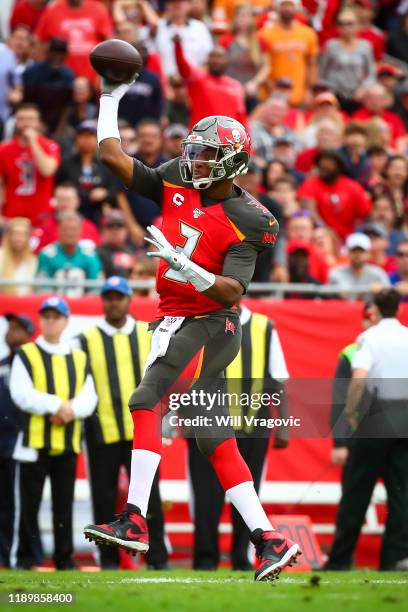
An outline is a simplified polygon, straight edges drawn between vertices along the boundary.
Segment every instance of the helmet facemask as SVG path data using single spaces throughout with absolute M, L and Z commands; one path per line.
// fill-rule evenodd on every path
M 203 190 L 208 188 L 215 182 L 227 179 L 231 179 L 246 172 L 249 159 L 248 154 L 244 150 L 240 156 L 240 150 L 231 145 L 222 146 L 213 144 L 208 142 L 192 142 L 187 138 L 182 144 L 182 156 L 180 160 L 180 169 L 183 181 L 188 183 L 192 183 L 194 188 Z

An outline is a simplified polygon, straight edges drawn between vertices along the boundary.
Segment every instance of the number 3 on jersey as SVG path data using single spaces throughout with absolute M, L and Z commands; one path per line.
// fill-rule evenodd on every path
M 178 252 L 182 252 L 189 258 L 191 258 L 193 253 L 197 246 L 199 240 L 203 232 L 181 221 L 180 222 L 180 235 L 187 239 L 183 247 L 176 245 L 175 248 Z M 186 283 L 188 282 L 178 271 L 172 270 L 171 268 L 165 272 L 163 276 L 168 279 L 175 281 Z

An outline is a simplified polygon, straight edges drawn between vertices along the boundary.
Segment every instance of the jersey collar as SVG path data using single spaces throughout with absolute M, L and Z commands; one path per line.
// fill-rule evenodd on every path
M 71 352 L 70 344 L 64 341 L 61 341 L 57 344 L 52 344 L 47 342 L 41 334 L 35 341 L 38 346 L 48 353 L 52 354 L 61 355 L 65 355 Z
M 118 333 L 126 334 L 127 335 L 131 334 L 134 330 L 136 322 L 132 316 L 128 315 L 125 324 L 121 328 L 117 328 L 111 325 L 107 322 L 105 318 L 101 320 L 101 322 L 97 325 L 100 329 L 110 336 L 112 336 Z

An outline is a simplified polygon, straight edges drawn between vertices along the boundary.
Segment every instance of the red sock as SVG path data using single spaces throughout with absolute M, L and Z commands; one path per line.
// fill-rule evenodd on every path
M 208 457 L 213 466 L 219 480 L 222 486 L 225 491 L 239 484 L 254 480 L 246 463 L 240 453 L 235 438 L 230 438 L 218 445 L 215 449 Z
M 133 449 L 142 449 L 161 454 L 162 441 L 161 432 L 161 416 L 154 410 L 141 410 L 139 409 L 131 411 L 134 426 L 133 445 Z

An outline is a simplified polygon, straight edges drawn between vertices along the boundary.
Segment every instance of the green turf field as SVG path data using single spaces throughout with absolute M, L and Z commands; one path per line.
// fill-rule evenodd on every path
M 194 572 L 187 570 L 176 570 L 164 572 L 114 572 L 110 571 L 94 573 L 71 571 L 50 573 L 2 570 L 0 574 L 0 611 L 25 608 L 40 610 L 111 611 L 166 611 L 217 612 L 231 610 L 262 611 L 305 611 L 322 612 L 387 611 L 408 610 L 408 575 L 403 573 L 353 572 L 332 573 L 282 574 L 280 579 L 274 585 L 267 583 L 254 583 L 252 573 L 241 573 L 222 570 L 215 572 Z M 76 603 L 68 605 L 12 605 L 4 604 L 5 598 L 4 592 L 23 593 L 42 593 L 75 592 Z

